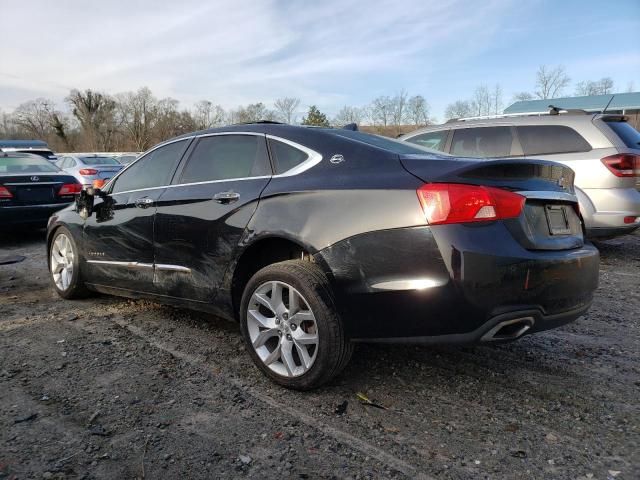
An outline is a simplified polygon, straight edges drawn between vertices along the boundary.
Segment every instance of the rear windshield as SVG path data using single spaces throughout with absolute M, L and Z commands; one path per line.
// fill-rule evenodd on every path
M 36 173 L 58 172 L 60 170 L 57 167 L 48 161 L 38 156 L 18 157 L 7 156 L 9 157 L 0 156 L 0 174 L 13 174 Z
M 633 148 L 637 149 L 640 148 L 640 133 L 633 126 L 626 122 L 622 121 L 606 121 L 607 125 L 614 131 L 627 147 Z
M 396 140 L 362 132 L 349 130 L 337 129 L 331 131 L 331 133 L 358 141 L 380 148 L 384 149 L 397 154 L 421 154 L 430 153 L 442 156 L 442 152 L 410 144 Z
M 79 159 L 86 165 L 121 165 L 118 161 L 112 157 L 83 157 Z

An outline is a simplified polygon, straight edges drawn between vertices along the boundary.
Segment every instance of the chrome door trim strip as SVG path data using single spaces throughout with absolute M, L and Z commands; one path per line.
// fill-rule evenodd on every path
M 168 271 L 180 273 L 185 273 L 189 274 L 191 273 L 191 269 L 189 268 L 177 265 L 163 264 L 156 264 L 155 267 L 156 271 Z
M 144 263 L 136 262 L 116 261 L 96 260 L 86 260 L 87 263 L 104 265 L 124 267 L 126 268 L 141 269 L 149 268 L 152 269 L 154 268 L 153 264 Z

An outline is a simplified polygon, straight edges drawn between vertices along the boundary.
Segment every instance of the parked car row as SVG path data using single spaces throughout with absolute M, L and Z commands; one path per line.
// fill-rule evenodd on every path
M 630 233 L 640 227 L 640 194 L 637 183 L 640 179 L 640 135 L 623 115 L 591 114 L 581 111 L 559 112 L 554 108 L 550 115 L 524 115 L 455 120 L 442 125 L 430 126 L 400 137 L 404 141 L 461 157 L 526 159 L 531 158 L 553 160 L 570 167 L 575 173 L 576 193 L 589 238 L 609 237 Z

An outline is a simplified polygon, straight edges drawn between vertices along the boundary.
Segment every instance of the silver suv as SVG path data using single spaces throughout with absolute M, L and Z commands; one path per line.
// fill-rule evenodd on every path
M 591 114 L 581 111 L 571 111 L 561 112 L 552 108 L 550 115 L 532 115 L 506 116 L 449 121 L 445 124 L 426 127 L 403 136 L 401 140 L 457 156 L 488 158 L 535 158 L 552 160 L 567 165 L 575 171 L 576 192 L 587 231 L 587 236 L 591 238 L 605 238 L 630 233 L 640 226 L 640 134 L 623 115 L 601 114 Z

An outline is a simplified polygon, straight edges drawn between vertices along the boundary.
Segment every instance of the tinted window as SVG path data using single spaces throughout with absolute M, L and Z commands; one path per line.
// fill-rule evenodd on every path
M 365 143 L 372 146 L 384 149 L 397 154 L 415 154 L 424 155 L 425 151 L 422 149 L 410 144 L 409 143 L 358 131 L 345 130 L 341 129 L 329 130 L 332 134 L 348 138 Z
M 0 156 L 0 174 L 9 173 L 7 174 L 44 173 L 58 172 L 59 170 L 55 165 L 40 157 L 34 155 L 24 156 L 25 157 Z
M 132 165 L 116 179 L 112 192 L 114 193 L 145 188 L 150 188 L 167 185 L 169 184 L 177 163 L 181 157 L 188 144 L 188 140 L 183 140 L 160 147 L 151 152 Z
M 590 151 L 591 147 L 587 141 L 574 130 L 570 127 L 564 126 L 547 125 L 545 126 L 525 126 L 517 127 L 518 135 L 525 155 L 530 156 L 550 154 L 580 152 Z
M 457 156 L 480 157 L 503 157 L 511 155 L 513 139 L 510 127 L 489 127 L 458 129 L 454 131 L 451 153 Z
M 620 138 L 627 147 L 639 149 L 640 147 L 640 133 L 632 126 L 628 122 L 612 121 L 605 122 Z
M 201 138 L 192 153 L 183 171 L 180 183 L 189 183 L 269 175 L 270 173 L 265 137 L 261 135 L 220 135 Z
M 445 146 L 449 130 L 440 130 L 442 131 L 437 131 L 425 133 L 407 139 L 407 142 L 413 143 L 425 148 L 433 149 L 435 150 L 444 151 Z
M 295 167 L 308 159 L 308 155 L 304 152 L 296 148 L 282 142 L 274 140 L 269 140 L 270 148 L 275 166 L 276 174 L 281 174 Z

